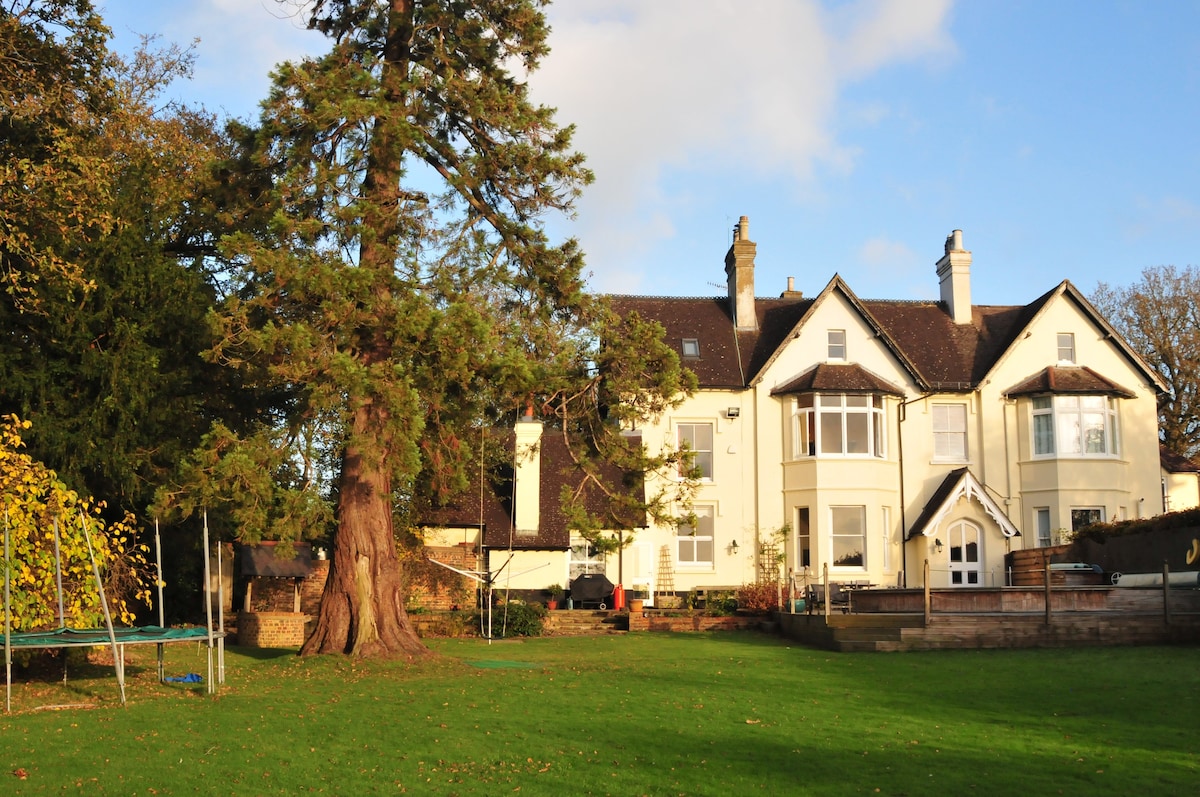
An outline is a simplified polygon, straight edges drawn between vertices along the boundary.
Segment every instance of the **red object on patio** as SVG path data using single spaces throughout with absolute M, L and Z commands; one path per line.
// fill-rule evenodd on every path
M 614 588 L 613 593 L 613 606 L 615 611 L 621 611 L 625 606 L 625 599 L 623 587 L 621 584 L 617 584 Z

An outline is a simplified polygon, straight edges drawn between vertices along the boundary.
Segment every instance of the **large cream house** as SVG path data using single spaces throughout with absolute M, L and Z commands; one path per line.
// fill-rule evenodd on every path
M 571 468 L 562 444 L 533 417 L 522 417 L 511 434 L 516 456 L 512 474 L 464 505 L 458 519 L 445 518 L 429 536 L 430 545 L 477 547 L 497 586 L 531 591 L 599 571 L 627 589 L 656 594 L 755 582 L 764 563 L 799 579 L 856 582 L 882 586 L 922 586 L 927 559 L 932 587 L 1004 586 L 1004 556 L 1009 550 L 1055 544 L 1070 529 L 1087 523 L 1150 516 L 1197 501 L 1196 469 L 1160 458 L 1156 401 L 1166 386 L 1072 284 L 1064 281 L 1025 306 L 974 305 L 970 287 L 972 256 L 955 230 L 936 265 L 940 301 L 863 300 L 836 274 L 816 297 L 803 297 L 791 285 L 774 299 L 755 296 L 755 247 L 743 216 L 726 257 L 727 295 L 709 298 L 612 296 L 616 310 L 657 320 L 701 387 L 669 415 L 638 431 L 650 450 L 686 448 L 701 479 L 693 507 L 695 525 L 659 525 L 633 531 L 621 555 L 601 556 L 568 528 L 556 501 Z M 646 489 L 655 490 L 678 473 L 648 475 Z M 761 555 L 765 548 L 782 554 L 777 566 Z
M 1066 530 L 1088 523 L 1155 515 L 1165 508 L 1156 408 L 1164 383 L 1070 282 L 1064 281 L 1024 306 L 975 305 L 970 286 L 972 256 L 955 230 L 936 264 L 940 301 L 863 300 L 836 274 L 816 296 L 804 297 L 789 286 L 776 299 L 755 296 L 755 247 L 743 216 L 725 259 L 728 295 L 714 298 L 612 296 L 617 311 L 656 319 L 701 384 L 695 395 L 660 421 L 640 430 L 646 445 L 687 447 L 703 480 L 694 503 L 695 525 L 641 530 L 621 563 L 626 587 L 685 590 L 755 581 L 762 545 L 779 542 L 783 570 L 817 579 L 827 565 L 830 580 L 885 585 L 921 586 L 927 559 L 932 587 L 1005 585 L 1004 554 L 1010 550 L 1056 543 Z

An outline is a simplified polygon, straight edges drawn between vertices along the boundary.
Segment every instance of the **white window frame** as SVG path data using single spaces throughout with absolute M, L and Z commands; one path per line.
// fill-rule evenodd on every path
M 1076 362 L 1075 338 L 1074 333 L 1067 332 L 1063 333 L 1057 333 L 1057 359 L 1060 364 L 1069 364 L 1074 365 Z
M 812 543 L 811 513 L 809 506 L 795 507 L 794 541 L 794 555 L 793 567 L 798 573 L 807 569 L 811 571 L 814 565 Z
M 830 565 L 834 569 L 844 571 L 865 571 L 867 567 L 867 520 L 866 507 L 862 504 L 848 506 L 829 506 Z M 842 559 L 857 553 L 858 561 L 838 562 Z
M 1120 455 L 1120 430 L 1117 400 L 1103 395 L 1087 394 L 1060 394 L 1049 396 L 1035 396 L 1031 402 L 1031 450 L 1035 458 L 1113 458 Z
M 1049 507 L 1035 508 L 1035 525 L 1037 536 L 1036 543 L 1037 547 L 1047 547 L 1053 544 L 1052 535 L 1050 509 Z
M 577 576 L 584 574 L 604 574 L 606 570 L 606 558 L 591 542 L 579 535 L 572 533 L 570 539 L 569 568 L 569 578 L 572 582 Z
M 683 338 L 681 347 L 682 357 L 685 359 L 699 359 L 700 355 L 700 347 L 699 340 L 695 338 Z
M 848 358 L 848 354 L 846 330 L 842 329 L 831 329 L 827 331 L 827 359 L 830 361 L 838 361 L 845 362 Z
M 798 396 L 793 405 L 792 434 L 792 459 L 801 459 L 811 457 L 884 459 L 887 455 L 886 415 L 882 396 L 874 394 L 811 393 Z M 849 451 L 850 441 L 861 440 L 864 450 Z
M 714 569 L 716 548 L 715 539 L 715 508 L 710 505 L 694 505 L 691 512 L 695 517 L 695 525 L 680 522 L 676 528 L 676 564 L 682 569 Z M 701 558 L 705 552 L 709 555 L 707 559 Z M 689 554 L 685 559 L 685 552 Z
M 711 482 L 714 478 L 714 467 L 715 425 L 710 422 L 682 422 L 676 424 L 676 437 L 680 452 L 684 454 L 680 462 L 679 471 L 680 478 L 685 478 L 694 470 L 699 470 L 699 481 Z M 707 429 L 707 441 L 701 440 L 697 443 L 696 432 L 700 429 Z
M 933 460 L 939 462 L 968 462 L 967 405 L 963 403 L 933 403 L 931 409 L 934 451 Z

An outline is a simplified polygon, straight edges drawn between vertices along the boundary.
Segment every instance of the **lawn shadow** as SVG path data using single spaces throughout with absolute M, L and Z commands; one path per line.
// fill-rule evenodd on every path
M 297 657 L 299 652 L 297 648 L 282 648 L 235 646 L 227 646 L 228 651 L 235 652 L 240 656 L 256 661 L 269 661 L 289 657 Z

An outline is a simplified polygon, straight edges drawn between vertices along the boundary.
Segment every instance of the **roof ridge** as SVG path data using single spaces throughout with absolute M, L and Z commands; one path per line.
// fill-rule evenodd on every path
M 630 294 L 616 293 L 607 293 L 598 295 L 602 297 L 613 298 L 638 299 L 669 300 L 727 300 L 728 296 L 724 295 L 710 296 L 687 296 L 665 295 Z

